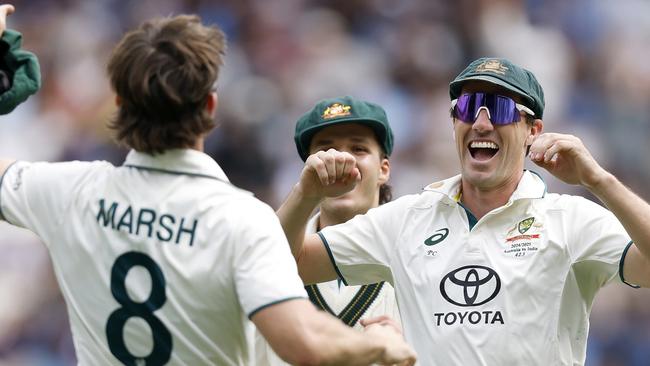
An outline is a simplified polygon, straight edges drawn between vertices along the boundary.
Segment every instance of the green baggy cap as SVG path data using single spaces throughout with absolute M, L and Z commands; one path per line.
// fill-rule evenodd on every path
M 41 78 L 40 69 L 37 57 L 32 53 L 27 51 L 21 50 L 22 36 L 19 32 L 7 29 L 3 33 L 0 39 L 0 74 L 4 74 L 6 85 L 0 84 L 0 115 L 7 114 L 11 112 L 16 106 L 23 102 L 31 95 L 35 93 L 41 87 Z
M 295 134 L 294 138 L 298 152 L 304 162 L 309 155 L 309 146 L 312 138 L 317 132 L 326 127 L 343 123 L 355 123 L 365 125 L 373 129 L 383 150 L 389 157 L 393 149 L 393 133 L 387 119 L 386 113 L 382 107 L 376 104 L 356 99 L 349 96 L 343 96 L 319 101 L 311 110 L 299 118 L 296 125 Z
M 469 64 L 450 84 L 450 88 L 449 93 L 452 100 L 460 96 L 463 84 L 467 81 L 472 80 L 481 80 L 495 84 L 505 88 L 519 95 L 524 98 L 524 104 L 532 110 L 535 114 L 535 118 L 542 119 L 545 105 L 543 89 L 532 72 L 516 65 L 504 58 L 480 58 Z

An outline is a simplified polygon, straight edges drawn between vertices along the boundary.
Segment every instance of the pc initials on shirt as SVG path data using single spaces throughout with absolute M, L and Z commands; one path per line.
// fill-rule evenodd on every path
M 105 199 L 98 200 L 98 212 L 96 216 L 97 223 L 101 226 L 110 228 L 117 231 L 122 231 L 132 235 L 145 235 L 151 239 L 154 235 L 159 240 L 165 242 L 173 242 L 178 245 L 181 241 L 181 239 L 192 247 L 198 220 L 194 219 L 190 221 L 183 217 L 179 220 L 176 216 L 167 213 L 161 214 L 152 209 L 146 208 L 135 209 L 129 205 L 121 205 L 116 202 L 111 203 L 108 209 Z M 191 225 L 186 224 L 191 221 Z

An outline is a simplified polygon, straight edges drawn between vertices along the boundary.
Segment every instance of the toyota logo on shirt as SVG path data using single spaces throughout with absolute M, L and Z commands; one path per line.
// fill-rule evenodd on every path
M 494 270 L 488 267 L 479 265 L 467 265 L 459 268 L 447 274 L 440 283 L 440 290 L 443 297 L 452 304 L 465 307 L 482 305 L 494 299 L 500 291 L 501 283 L 499 276 Z

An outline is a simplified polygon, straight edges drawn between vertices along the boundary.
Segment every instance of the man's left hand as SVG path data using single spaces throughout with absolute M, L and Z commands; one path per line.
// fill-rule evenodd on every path
M 529 156 L 534 163 L 550 172 L 554 176 L 568 184 L 579 184 L 589 188 L 594 187 L 605 178 L 608 174 L 597 162 L 590 153 L 579 138 L 572 135 L 553 133 L 545 133 L 540 135 L 535 139 L 530 148 Z
M 392 318 L 386 315 L 382 315 L 374 317 L 359 320 L 362 326 L 367 327 L 373 324 L 378 324 L 384 326 L 389 326 L 393 328 L 397 333 L 402 334 L 402 330 L 399 324 Z

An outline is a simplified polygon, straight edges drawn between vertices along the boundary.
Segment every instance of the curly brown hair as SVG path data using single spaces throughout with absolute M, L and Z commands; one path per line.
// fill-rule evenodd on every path
M 216 26 L 203 26 L 198 16 L 181 15 L 173 17 L 161 18 L 148 21 L 126 34 L 112 52 L 107 68 L 110 82 L 120 101 L 117 114 L 108 127 L 114 131 L 116 140 L 140 152 L 155 154 L 174 148 L 185 148 L 193 146 L 199 138 L 214 128 L 215 124 L 212 114 L 205 108 L 209 96 L 217 79 L 226 47 L 225 34 Z

